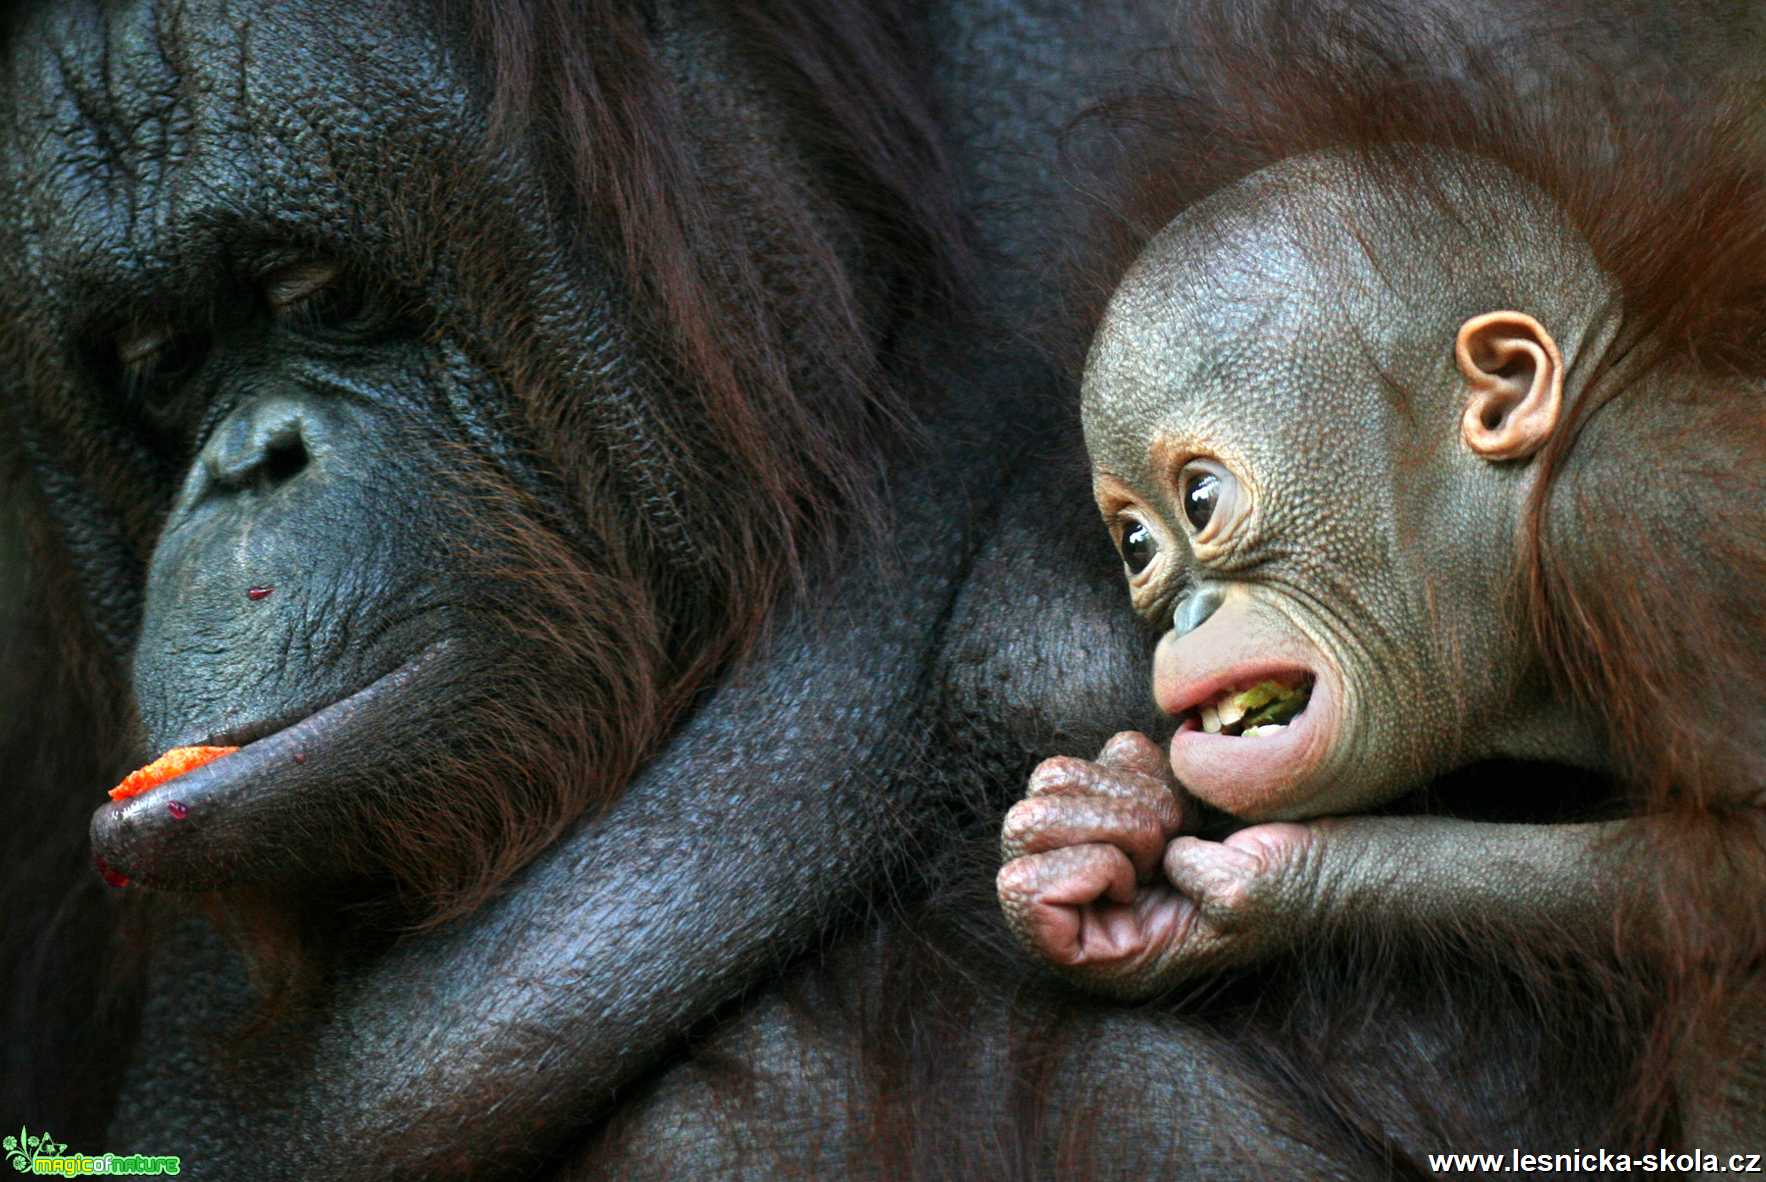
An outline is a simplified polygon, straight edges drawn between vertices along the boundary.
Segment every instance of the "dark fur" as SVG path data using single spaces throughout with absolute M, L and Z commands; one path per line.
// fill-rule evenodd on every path
M 557 669 L 484 696 L 498 702 L 482 733 L 512 736 L 482 766 L 442 768 L 462 808 L 400 810 L 375 830 L 399 835 L 398 872 L 419 897 L 439 897 L 432 919 L 465 913 L 583 809 L 612 798 L 707 678 L 753 644 L 773 606 L 838 536 L 874 527 L 881 455 L 914 417 L 897 373 L 885 378 L 887 309 L 952 291 L 957 236 L 931 117 L 897 67 L 914 35 L 903 15 L 885 6 L 752 6 L 724 13 L 756 73 L 781 89 L 783 122 L 820 167 L 817 195 L 859 215 L 863 240 L 843 242 L 786 175 L 735 203 L 717 189 L 723 169 L 691 129 L 687 102 L 655 62 L 639 10 L 620 3 L 473 5 L 470 19 L 491 80 L 490 116 L 503 135 L 541 145 L 556 188 L 549 198 L 584 230 L 583 246 L 617 260 L 641 347 L 667 377 L 673 396 L 604 388 L 594 400 L 547 372 L 558 358 L 554 343 L 502 339 L 500 367 L 534 436 L 574 497 L 592 563 L 533 512 L 514 511 L 496 575 L 519 586 L 507 626 Z M 523 294 L 496 291 L 501 259 L 490 241 L 482 261 L 466 264 L 467 303 L 485 309 L 479 327 L 520 322 Z M 519 497 L 486 472 L 469 497 L 481 510 L 504 515 Z M 511 800 L 508 783 L 552 785 L 556 799 Z M 611 381 L 647 381 L 627 364 Z
M 774 606 L 838 540 L 876 529 L 882 459 L 913 423 L 906 359 L 888 357 L 891 310 L 953 295 L 959 264 L 955 215 L 930 114 L 899 68 L 915 35 L 910 20 L 890 6 L 755 6 L 720 12 L 748 66 L 778 90 L 782 125 L 819 169 L 807 194 L 792 175 L 755 168 L 758 186 L 732 201 L 715 148 L 695 132 L 689 104 L 657 62 L 637 5 L 529 3 L 471 6 L 470 22 L 489 80 L 492 127 L 539 150 L 554 189 L 548 199 L 583 232 L 579 247 L 612 258 L 631 301 L 629 345 L 643 362 L 611 352 L 595 398 L 554 368 L 573 359 L 552 341 L 520 335 L 528 293 L 501 289 L 504 260 L 494 238 L 458 264 L 466 338 L 495 342 L 494 366 L 574 508 L 564 523 L 487 469 L 464 479 L 464 504 L 506 542 L 472 558 L 511 593 L 499 627 L 549 667 L 483 688 L 483 734 L 504 737 L 470 764 L 446 761 L 432 773 L 450 804 L 394 784 L 367 831 L 393 835 L 392 869 L 432 922 L 468 912 L 582 811 L 613 799 L 705 681 L 754 644 Z M 822 215 L 822 201 L 858 215 L 851 241 Z M 420 235 L 448 220 L 439 208 L 406 211 Z M 641 388 L 662 374 L 668 396 Z

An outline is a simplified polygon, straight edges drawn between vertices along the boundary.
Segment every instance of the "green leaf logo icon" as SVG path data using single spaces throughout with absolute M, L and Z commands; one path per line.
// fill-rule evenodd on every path
M 7 1136 L 2 1145 L 6 1151 L 8 1163 L 19 1172 L 28 1172 L 31 1166 L 24 1145 L 28 1143 L 26 1129 L 21 1125 L 18 1137 Z
M 21 1126 L 17 1136 L 7 1136 L 0 1145 L 6 1153 L 7 1162 L 17 1171 L 23 1173 L 31 1172 L 33 1159 L 40 1156 L 55 1156 L 66 1152 L 66 1143 L 57 1143 L 48 1133 L 30 1135 L 26 1127 Z

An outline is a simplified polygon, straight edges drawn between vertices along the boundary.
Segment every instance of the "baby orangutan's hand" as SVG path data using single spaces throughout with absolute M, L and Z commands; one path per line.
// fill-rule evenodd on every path
M 1125 997 L 1145 997 L 1201 973 L 1252 961 L 1297 935 L 1296 922 L 1315 901 L 1319 831 L 1311 826 L 1283 823 L 1256 825 L 1218 842 L 1177 835 L 1189 819 L 1189 803 L 1173 779 L 1163 752 L 1144 735 L 1126 731 L 1108 741 L 1095 763 L 1064 756 L 1046 760 L 1031 774 L 1026 797 L 1008 812 L 1004 825 L 998 891 L 1008 924 L 1024 945 L 1087 987 Z

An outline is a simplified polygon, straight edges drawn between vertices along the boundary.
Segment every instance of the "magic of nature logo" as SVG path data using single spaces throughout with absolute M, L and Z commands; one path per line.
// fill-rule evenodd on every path
M 20 1173 L 42 1176 L 81 1177 L 87 1176 L 176 1175 L 181 1173 L 181 1158 L 175 1155 L 67 1154 L 67 1144 L 55 1141 L 48 1132 L 32 1134 L 22 1125 L 16 1136 L 8 1135 L 0 1143 L 8 1164 Z

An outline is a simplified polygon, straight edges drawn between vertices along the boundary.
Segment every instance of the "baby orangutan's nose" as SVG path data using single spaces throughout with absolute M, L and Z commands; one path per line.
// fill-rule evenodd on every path
M 1223 602 L 1223 595 L 1218 590 L 1211 588 L 1199 588 L 1179 603 L 1175 609 L 1172 629 L 1179 637 L 1195 630 L 1215 613 Z

